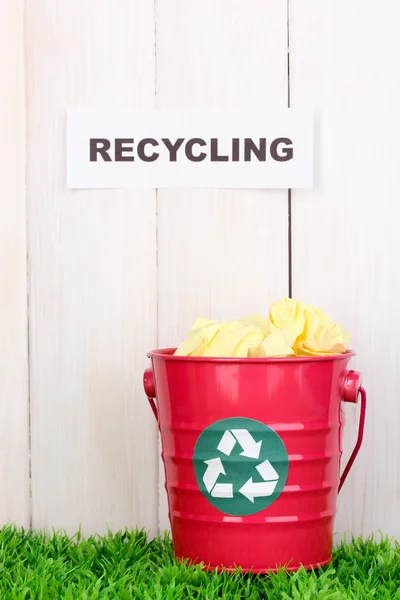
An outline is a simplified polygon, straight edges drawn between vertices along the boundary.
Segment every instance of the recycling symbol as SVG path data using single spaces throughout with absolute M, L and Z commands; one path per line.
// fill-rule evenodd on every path
M 257 420 L 238 417 L 216 421 L 201 432 L 194 449 L 193 462 L 197 483 L 202 493 L 214 507 L 227 514 L 237 516 L 245 516 L 257 513 L 271 505 L 280 495 L 286 483 L 289 465 L 288 455 L 282 439 L 272 428 Z

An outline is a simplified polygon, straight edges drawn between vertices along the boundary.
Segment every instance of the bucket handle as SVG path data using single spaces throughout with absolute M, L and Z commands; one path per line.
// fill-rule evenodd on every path
M 366 408 L 366 404 L 367 398 L 365 389 L 360 384 L 361 375 L 355 371 L 348 371 L 343 388 L 343 400 L 348 402 L 357 403 L 359 396 L 361 397 L 360 414 L 357 440 L 355 446 L 340 478 L 338 492 L 339 493 L 343 485 L 354 462 L 362 444 L 364 432 Z
M 347 402 L 358 403 L 359 395 L 361 398 L 360 415 L 357 440 L 355 446 L 340 478 L 338 492 L 339 493 L 351 469 L 361 447 L 363 439 L 365 423 L 366 405 L 367 398 L 365 389 L 360 386 L 360 373 L 353 371 L 348 371 L 343 388 L 343 400 Z M 148 368 L 144 371 L 143 380 L 143 386 L 150 405 L 158 424 L 159 418 L 158 411 L 155 400 L 156 396 L 154 376 L 152 368 Z
M 155 387 L 154 374 L 152 368 L 148 368 L 144 371 L 143 380 L 143 384 L 145 392 L 151 407 L 154 415 L 157 421 L 157 423 L 159 419 L 158 414 L 158 410 L 155 401 L 156 396 Z

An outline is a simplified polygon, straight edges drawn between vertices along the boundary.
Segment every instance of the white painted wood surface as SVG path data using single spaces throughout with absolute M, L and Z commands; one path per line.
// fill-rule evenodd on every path
M 251 0 L 70 0 L 0 0 L 0 279 L 0 524 L 11 521 L 40 528 L 103 533 L 106 528 L 144 526 L 153 533 L 168 528 L 162 472 L 159 468 L 156 427 L 141 386 L 147 349 L 178 344 L 198 314 L 224 320 L 252 312 L 265 313 L 270 302 L 288 293 L 288 236 L 286 191 L 175 190 L 122 191 L 68 192 L 65 187 L 65 113 L 67 106 L 208 107 L 279 107 L 287 105 L 287 1 Z M 397 21 L 400 9 L 396 0 L 369 3 L 339 0 L 289 0 L 291 106 L 317 109 L 315 189 L 293 192 L 293 295 L 324 308 L 351 331 L 358 356 L 353 365 L 363 371 L 369 399 L 365 445 L 340 496 L 337 533 L 390 533 L 400 538 L 400 475 L 399 471 L 400 375 L 396 302 L 400 286 L 397 264 L 400 243 L 397 231 L 397 141 L 400 131 L 400 81 Z M 29 277 L 30 401 L 32 428 L 32 497 L 29 501 L 28 299 L 27 270 Z M 345 453 L 347 457 L 357 429 L 357 409 L 349 406 Z
M 400 472 L 399 467 L 400 385 L 399 342 L 400 328 L 396 305 L 400 290 L 400 275 L 397 266 L 400 250 L 398 188 L 398 141 L 400 134 L 400 62 L 398 28 L 399 4 L 393 0 L 386 0 L 380 3 L 338 0 L 304 0 L 300 2 L 291 1 L 290 9 L 291 103 L 293 107 L 314 105 L 318 121 L 316 140 L 317 174 L 314 191 L 293 191 L 294 295 L 322 306 L 353 333 L 353 345 L 358 355 L 354 365 L 362 371 L 369 401 L 364 446 L 340 496 L 336 531 L 368 534 L 381 531 L 400 537 Z M 348 421 L 346 437 L 347 455 L 355 438 L 358 417 L 356 408 L 350 405 L 346 411 Z
M 159 346 L 177 346 L 197 316 L 219 319 L 229 319 L 257 312 L 266 313 L 269 302 L 288 293 L 287 249 L 288 245 L 287 192 L 283 190 L 254 191 L 250 190 L 160 190 L 158 194 L 158 318 Z M 157 107 L 246 107 L 287 107 L 287 31 L 286 2 L 282 0 L 272 3 L 261 0 L 220 0 L 172 0 L 157 3 L 156 21 L 157 27 Z M 160 530 L 168 528 L 163 472 L 160 468 Z
M 23 0 L 14 0 L 12 5 L 5 0 L 0 0 L 0 130 L 1 134 L 0 153 L 0 480 L 1 484 L 0 503 L 0 525 L 13 521 L 25 527 L 29 525 L 29 436 L 28 373 L 26 224 L 25 195 L 25 100 L 24 77 L 23 12 Z
M 70 0 L 38 0 L 26 3 L 27 91 L 28 110 L 27 187 L 31 284 L 31 371 L 33 527 L 38 528 L 64 528 L 71 532 L 82 526 L 83 532 L 104 532 L 108 526 L 113 529 L 138 526 L 157 532 L 157 482 L 158 472 L 156 427 L 144 396 L 141 379 L 147 363 L 146 351 L 156 344 L 156 208 L 154 191 L 67 191 L 65 184 L 65 116 L 67 106 L 152 106 L 154 102 L 154 32 L 153 3 L 139 0 Z

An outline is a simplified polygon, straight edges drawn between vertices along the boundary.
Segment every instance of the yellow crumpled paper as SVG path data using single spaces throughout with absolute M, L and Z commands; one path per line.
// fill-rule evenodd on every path
M 292 299 L 284 298 L 271 305 L 268 319 L 256 314 L 238 320 L 227 322 L 217 322 L 199 317 L 193 325 L 186 340 L 182 342 L 174 354 L 180 356 L 227 357 L 277 357 L 300 356 L 316 356 L 328 354 L 339 354 L 346 351 L 351 337 L 347 331 L 337 324 L 323 311 L 313 306 Z

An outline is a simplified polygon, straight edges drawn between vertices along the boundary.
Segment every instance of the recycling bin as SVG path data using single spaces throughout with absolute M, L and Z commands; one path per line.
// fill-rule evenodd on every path
M 144 388 L 158 423 L 160 433 L 170 522 L 175 556 L 195 564 L 202 563 L 205 569 L 232 570 L 240 566 L 244 572 L 263 573 L 281 568 L 296 570 L 302 566 L 308 569 L 328 564 L 331 558 L 337 495 L 347 476 L 361 445 L 365 421 L 366 394 L 360 383 L 360 374 L 347 368 L 354 352 L 314 357 L 267 358 L 219 358 L 174 356 L 174 348 L 150 351 L 151 367 L 144 372 Z M 348 463 L 340 476 L 344 417 L 342 401 L 356 403 L 361 397 L 358 439 Z

